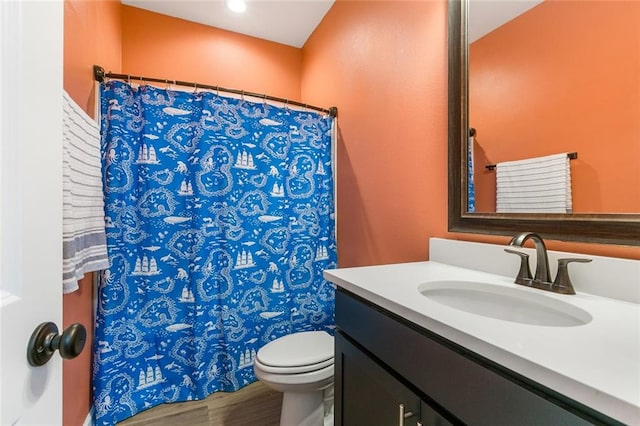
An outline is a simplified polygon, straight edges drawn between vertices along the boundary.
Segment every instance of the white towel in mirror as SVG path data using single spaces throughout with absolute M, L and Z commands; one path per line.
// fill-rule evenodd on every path
M 546 156 L 514 161 L 496 163 L 496 212 L 501 213 L 572 213 L 572 204 L 570 162 L 567 153 Z

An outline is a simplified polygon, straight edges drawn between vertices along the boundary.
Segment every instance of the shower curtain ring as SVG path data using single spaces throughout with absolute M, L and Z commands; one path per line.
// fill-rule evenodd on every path
M 245 101 L 245 97 L 244 96 L 245 92 L 243 89 L 241 92 L 241 99 L 243 103 Z
M 266 105 L 267 103 L 267 95 L 265 94 L 263 94 L 263 104 Z
M 194 92 L 193 92 L 194 94 L 197 93 L 198 88 L 197 86 L 197 82 L 194 82 Z

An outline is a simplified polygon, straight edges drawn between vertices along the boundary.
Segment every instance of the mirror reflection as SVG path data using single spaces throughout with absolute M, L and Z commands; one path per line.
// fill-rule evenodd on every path
M 471 0 L 469 15 L 469 45 L 468 74 L 469 126 L 477 131 L 470 141 L 471 177 L 469 181 L 469 199 L 475 198 L 475 205 L 470 201 L 466 211 L 481 213 L 506 212 L 640 213 L 640 36 L 638 30 L 640 19 L 640 2 L 612 1 L 554 1 L 530 2 L 530 8 L 483 35 L 473 35 L 477 22 L 491 18 L 491 8 L 504 9 L 505 2 Z M 536 158 L 576 152 L 578 158 L 564 161 L 569 165 L 568 180 L 557 183 L 556 175 L 560 172 Z M 566 210 L 539 210 L 547 197 L 551 201 L 552 192 L 561 193 L 567 185 L 568 206 L 560 206 Z M 503 210 L 505 206 L 517 205 L 525 210 Z M 527 190 L 534 190 L 535 197 L 527 199 Z M 525 164 L 511 163 L 518 160 L 531 160 Z M 530 177 L 532 168 L 538 170 Z M 498 165 L 497 169 L 486 166 Z

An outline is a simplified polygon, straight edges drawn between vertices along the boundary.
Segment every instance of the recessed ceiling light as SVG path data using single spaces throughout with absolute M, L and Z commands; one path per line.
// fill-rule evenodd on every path
M 246 4 L 244 0 L 227 0 L 226 4 L 228 8 L 234 12 L 239 13 L 245 12 L 246 10 Z

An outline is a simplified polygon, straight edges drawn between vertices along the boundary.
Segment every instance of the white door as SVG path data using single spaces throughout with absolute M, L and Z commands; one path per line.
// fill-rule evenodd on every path
M 62 328 L 61 258 L 62 252 L 62 66 L 63 5 L 61 1 L 0 0 L 0 258 L 0 425 L 35 425 L 62 424 L 62 361 L 57 352 L 48 364 L 38 367 L 30 367 L 26 356 L 28 340 L 32 332 L 40 323 L 50 321 Z

